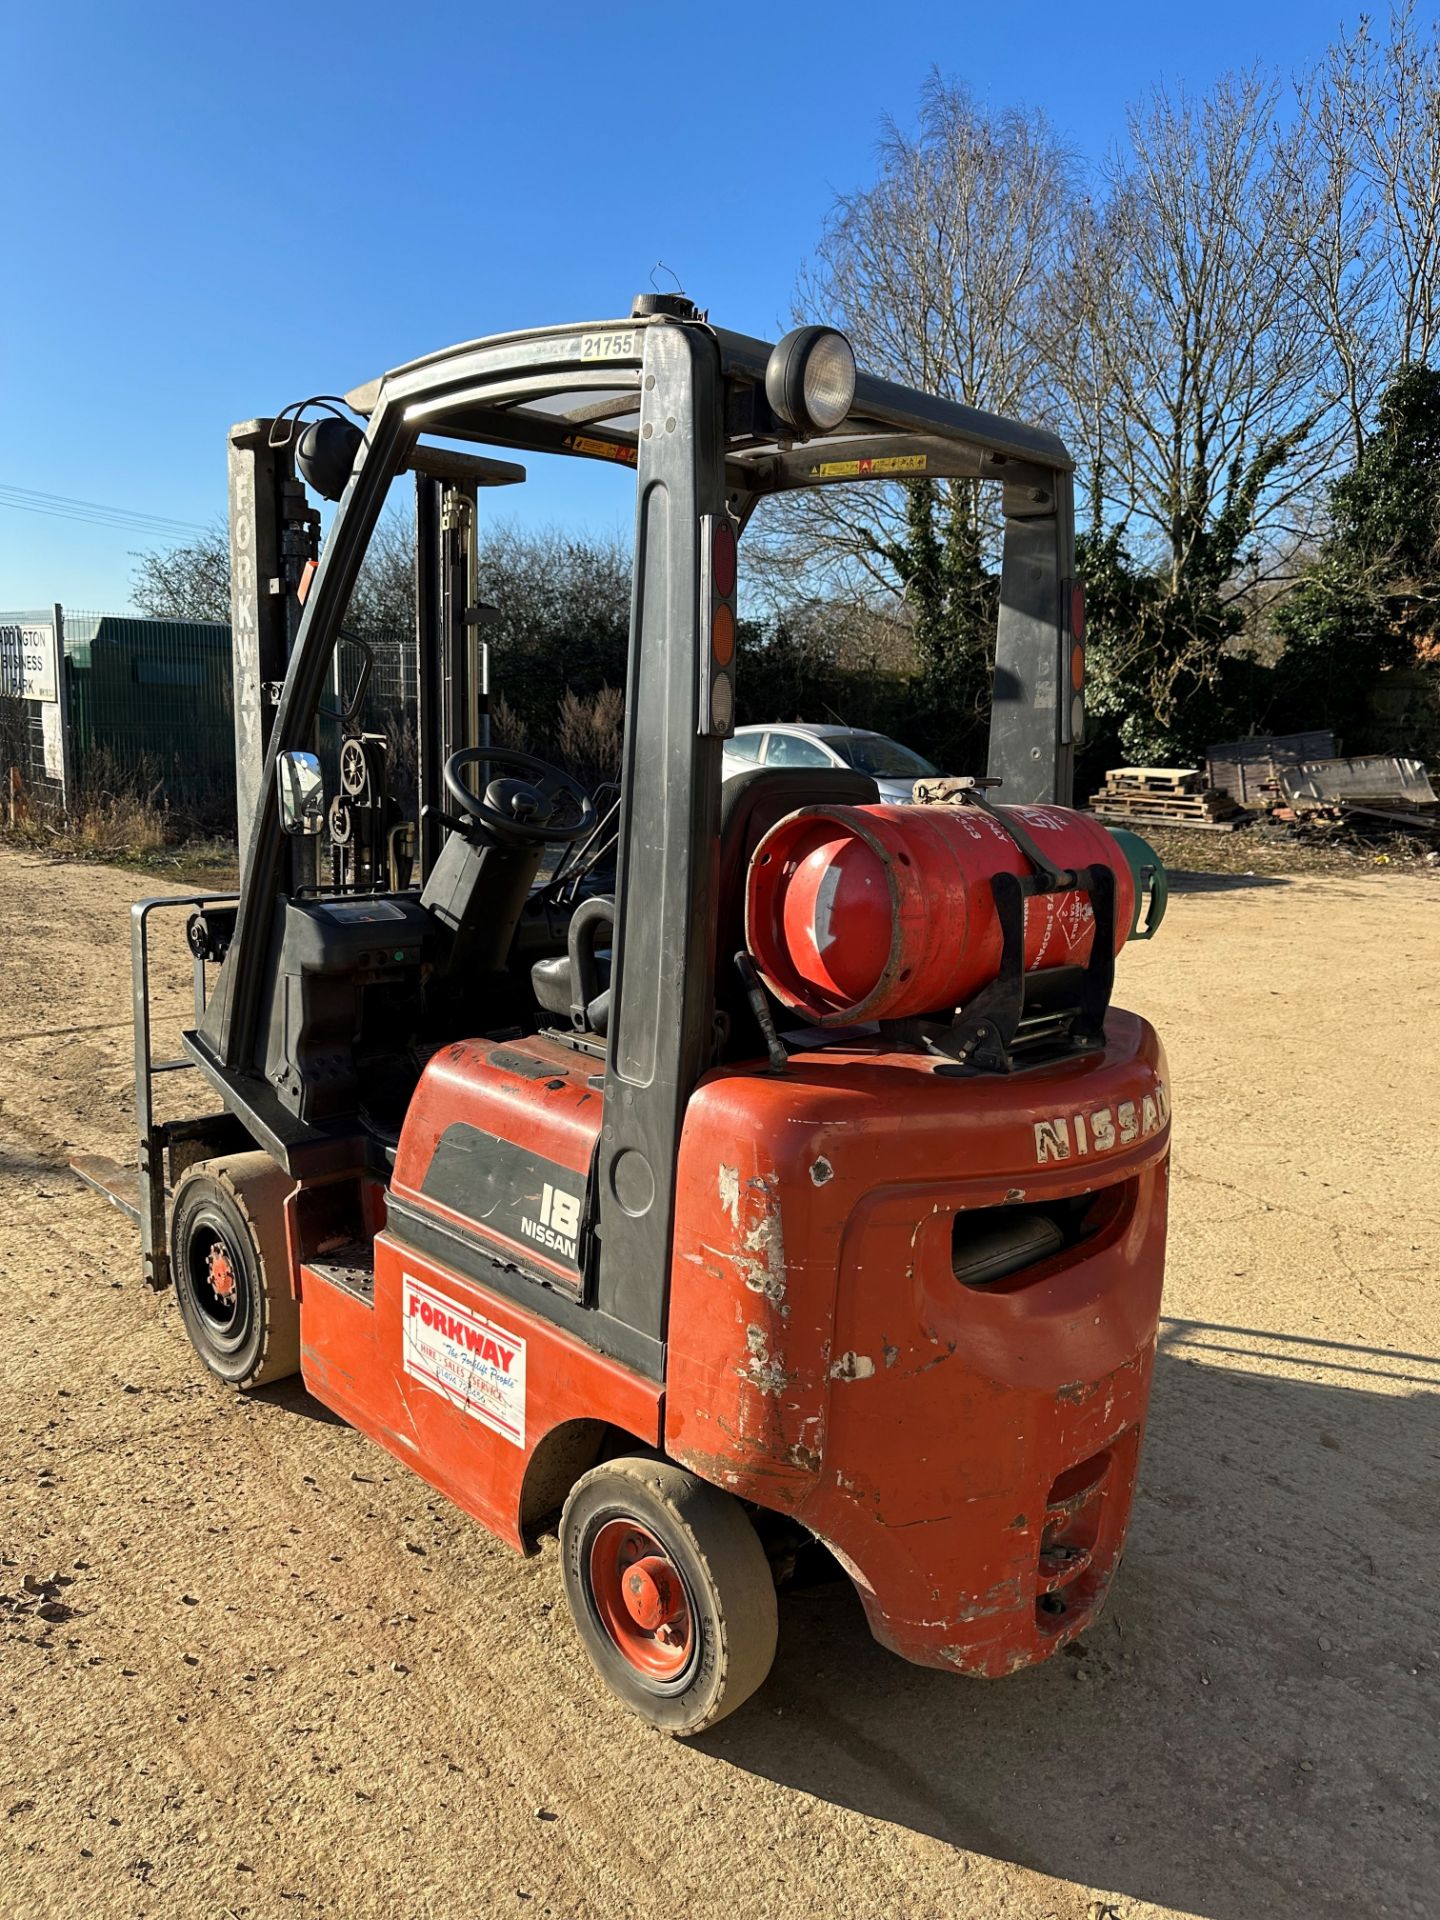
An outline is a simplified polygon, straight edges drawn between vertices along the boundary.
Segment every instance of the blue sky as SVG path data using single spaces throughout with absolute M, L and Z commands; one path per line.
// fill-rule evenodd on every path
M 44 7 L 15 3 L 0 18 L 9 138 L 0 191 L 0 484 L 201 524 L 223 514 L 226 426 L 317 390 L 338 392 L 423 351 L 504 328 L 623 313 L 661 258 L 723 323 L 764 335 L 784 319 L 794 278 L 835 195 L 869 179 L 883 116 L 907 122 L 932 64 L 994 103 L 1042 105 L 1081 153 L 1097 158 L 1122 132 L 1124 105 L 1158 77 L 1197 86 L 1256 59 L 1287 72 L 1319 53 L 1351 10 L 1299 0 L 1227 0 L 1166 12 L 1147 4 L 840 4 L 731 9 L 626 5 L 333 4 L 253 10 L 86 0 Z M 124 607 L 139 534 L 0 506 L 0 606 Z M 550 463 L 504 500 L 504 512 L 535 522 L 575 515 L 609 531 L 627 519 L 623 477 Z

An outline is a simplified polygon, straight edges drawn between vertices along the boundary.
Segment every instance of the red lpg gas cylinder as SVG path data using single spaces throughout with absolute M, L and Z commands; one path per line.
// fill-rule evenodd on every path
M 996 821 L 972 806 L 807 807 L 779 822 L 756 847 L 747 878 L 746 933 L 749 950 L 768 987 L 786 1004 L 823 1026 L 906 1017 L 961 1005 L 999 971 L 1003 935 L 989 882 L 997 873 L 1030 874 L 1027 857 Z M 1115 947 L 1123 947 L 1135 912 L 1135 884 L 1126 856 L 1095 820 L 1060 806 L 1001 806 L 995 810 L 1021 824 L 1058 869 L 1107 864 L 1115 874 Z M 1025 903 L 1025 968 L 1031 970 L 1085 962 L 1089 955 L 1095 914 L 1086 893 L 1073 890 L 1029 897 Z

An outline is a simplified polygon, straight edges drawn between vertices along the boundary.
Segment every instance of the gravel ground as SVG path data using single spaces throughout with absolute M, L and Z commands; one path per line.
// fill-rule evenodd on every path
M 170 1301 L 142 1289 L 133 1228 L 65 1170 L 68 1151 L 129 1152 L 128 904 L 135 876 L 0 850 L 0 1702 L 0 1915 L 69 1920 L 454 1920 L 512 1914 L 586 1920 L 683 1914 L 1112 1920 L 1175 1912 L 1220 1920 L 1440 1913 L 1440 1625 L 1440 1313 L 1435 1152 L 1440 1023 L 1434 980 L 1440 889 L 1436 876 L 1352 868 L 1340 878 L 1192 874 L 1180 881 L 1162 938 L 1122 957 L 1119 997 L 1154 1020 L 1170 1051 L 1176 1120 L 1171 1262 L 1151 1429 L 1129 1553 L 1106 1618 L 1072 1656 L 1005 1682 L 981 1683 L 905 1667 L 874 1646 L 845 1587 L 787 1594 L 776 1672 L 745 1710 L 689 1746 L 652 1734 L 614 1708 L 592 1677 L 566 1619 L 554 1541 L 518 1560 L 292 1384 L 239 1400 L 199 1372 Z M 157 970 L 161 994 L 181 1014 L 186 971 L 177 947 Z

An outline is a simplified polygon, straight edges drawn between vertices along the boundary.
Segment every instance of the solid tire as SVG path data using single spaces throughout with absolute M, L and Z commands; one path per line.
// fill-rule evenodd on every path
M 762 1685 L 773 1663 L 778 1635 L 777 1597 L 769 1562 L 751 1521 L 739 1500 L 666 1460 L 624 1455 L 593 1468 L 575 1483 L 563 1509 L 560 1532 L 564 1584 L 570 1609 L 586 1651 L 606 1684 L 630 1709 L 656 1727 L 681 1737 L 697 1734 L 739 1708 Z M 685 1584 L 696 1641 L 695 1654 L 682 1682 L 661 1688 L 630 1665 L 601 1622 L 590 1583 L 590 1547 L 602 1528 L 616 1518 L 635 1521 L 661 1544 Z
M 291 1290 L 284 1205 L 296 1183 L 262 1150 L 200 1162 L 185 1173 L 175 1191 L 171 1215 L 170 1260 L 177 1302 L 185 1329 L 203 1364 L 218 1378 L 239 1388 L 253 1388 L 295 1375 L 300 1365 L 300 1307 Z M 206 1238 L 221 1237 L 232 1259 L 236 1317 L 232 1329 L 224 1329 L 206 1308 L 204 1284 L 196 1270 Z

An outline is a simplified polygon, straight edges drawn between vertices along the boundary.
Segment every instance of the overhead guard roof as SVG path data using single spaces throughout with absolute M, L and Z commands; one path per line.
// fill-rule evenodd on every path
M 960 442 L 982 454 L 987 469 L 1013 460 L 1067 474 L 1075 466 L 1061 438 L 1049 430 L 946 400 L 860 371 L 857 375 L 855 402 L 850 418 L 831 436 L 817 436 L 802 444 L 811 450 L 829 441 L 864 442 L 878 427 L 883 434 Z M 486 348 L 515 348 L 528 340 L 537 344 L 536 375 L 556 366 L 552 343 L 565 336 L 625 332 L 655 325 L 702 325 L 716 340 L 726 374 L 740 374 L 760 384 L 774 344 L 697 321 L 679 322 L 667 315 L 593 321 L 511 332 L 458 343 L 403 364 L 346 394 L 347 404 L 366 418 L 376 409 L 384 384 L 403 381 L 414 390 L 416 375 L 433 368 L 440 386 L 445 365 Z

